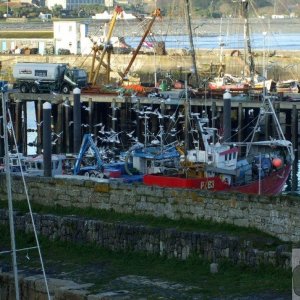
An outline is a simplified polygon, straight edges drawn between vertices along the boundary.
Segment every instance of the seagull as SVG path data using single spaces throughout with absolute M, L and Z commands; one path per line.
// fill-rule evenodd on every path
M 157 139 L 155 139 L 151 141 L 151 144 L 156 145 L 160 144 L 160 141 Z
M 74 122 L 75 121 L 69 121 L 69 126 L 71 126 Z
M 56 135 L 57 137 L 61 137 L 61 136 L 63 132 L 62 130 L 61 132 L 57 134 L 58 133 L 53 132 L 53 135 Z
M 173 114 L 169 116 L 170 120 L 172 120 L 174 123 L 175 119 L 176 112 L 173 113 Z
M 118 120 L 117 119 L 117 118 L 110 115 L 107 115 L 114 121 Z
M 163 115 L 158 111 L 157 112 L 158 119 L 163 119 Z
M 82 108 L 86 110 L 86 111 L 90 111 L 91 109 L 91 108 L 83 105 Z
M 130 133 L 126 133 L 128 137 L 132 138 L 133 136 L 133 132 L 134 134 L 135 130 L 131 131 Z
M 184 116 L 181 111 L 180 113 L 179 111 L 178 118 L 183 118 Z
M 99 127 L 104 125 L 101 123 L 97 123 L 99 124 L 95 124 L 94 127 Z
M 81 126 L 86 128 L 89 127 L 89 124 L 81 124 Z
M 138 143 L 139 141 L 138 142 L 138 137 L 132 137 L 131 139 L 134 143 Z
M 105 126 L 104 124 L 98 132 L 102 134 L 105 134 L 104 128 L 105 130 Z
M 39 122 L 35 121 L 37 126 L 41 126 L 43 122 L 44 121 Z
M 58 138 L 56 138 L 56 139 L 52 141 L 52 145 L 56 145 L 56 144 L 58 140 Z

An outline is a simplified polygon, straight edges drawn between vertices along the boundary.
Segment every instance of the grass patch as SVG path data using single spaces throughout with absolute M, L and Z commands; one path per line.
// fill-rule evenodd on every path
M 139 215 L 124 213 L 119 213 L 112 211 L 89 208 L 63 207 L 59 206 L 44 206 L 39 204 L 31 203 L 33 212 L 44 214 L 52 214 L 62 216 L 73 215 L 90 219 L 95 219 L 110 222 L 122 222 L 134 225 L 144 225 L 152 227 L 168 228 L 172 228 L 183 231 L 190 231 L 214 233 L 219 233 L 237 236 L 243 239 L 252 240 L 253 246 L 262 250 L 266 250 L 269 249 L 274 250 L 276 246 L 283 244 L 283 242 L 277 238 L 262 232 L 255 228 L 241 227 L 224 223 L 219 223 L 201 219 L 199 220 L 182 219 L 178 220 L 172 220 L 165 217 L 154 217 L 150 215 Z M 13 204 L 15 209 L 26 214 L 28 211 L 27 201 L 18 201 Z M 7 203 L 4 201 L 0 201 L 0 208 L 7 208 Z M 291 243 L 284 242 L 284 244 L 288 244 L 291 249 Z
M 24 31 L 18 30 L 20 31 L 0 31 L 0 38 L 15 38 L 34 39 L 53 39 L 53 31 Z
M 113 252 L 93 245 L 85 245 L 56 241 L 50 241 L 43 237 L 39 237 L 47 275 L 49 269 L 52 274 L 68 273 L 65 279 L 71 279 L 77 282 L 90 282 L 95 284 L 93 290 L 98 291 L 111 283 L 111 281 L 121 276 L 132 275 L 146 276 L 151 279 L 157 278 L 193 287 L 189 293 L 200 293 L 209 299 L 213 296 L 215 297 L 227 295 L 244 295 L 248 293 L 256 293 L 262 291 L 287 292 L 291 290 L 291 273 L 268 266 L 264 266 L 257 268 L 252 268 L 244 266 L 234 266 L 227 262 L 220 263 L 218 274 L 209 274 L 209 263 L 193 256 L 185 261 L 173 259 L 167 259 L 159 256 L 136 253 Z M 17 253 L 19 269 L 31 269 L 36 270 L 39 264 L 36 250 L 31 250 L 29 253 L 30 261 L 25 258 L 26 253 Z M 16 240 L 17 248 L 35 246 L 33 235 L 22 232 L 16 232 Z M 9 229 L 5 226 L 0 226 L 1 238 L 0 251 L 10 247 Z M 10 264 L 10 255 L 0 255 L 0 263 Z

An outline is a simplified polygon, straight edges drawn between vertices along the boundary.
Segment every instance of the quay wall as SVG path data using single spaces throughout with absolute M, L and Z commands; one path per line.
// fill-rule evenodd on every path
M 184 260 L 192 256 L 198 257 L 213 262 L 219 262 L 225 259 L 234 264 L 242 264 L 250 266 L 258 266 L 262 264 L 267 264 L 286 269 L 291 268 L 291 253 L 287 251 L 288 247 L 281 245 L 265 250 L 255 249 L 251 240 L 236 237 L 225 234 L 206 232 L 196 232 L 180 231 L 174 228 L 160 228 L 122 222 L 112 223 L 99 220 L 89 220 L 81 217 L 71 216 L 40 215 L 35 213 L 34 218 L 37 233 L 47 237 L 51 240 L 57 240 L 83 244 L 93 244 L 114 251 L 139 252 Z M 14 217 L 15 225 L 15 229 L 32 233 L 31 217 L 29 213 L 23 215 L 19 213 L 15 213 Z M 0 209 L 0 224 L 8 226 L 8 211 Z
M 184 218 L 196 220 L 204 219 L 222 223 L 222 222 L 235 225 L 255 228 L 279 238 L 284 241 L 300 242 L 300 203 L 298 197 L 286 196 L 274 196 L 270 197 L 253 195 L 246 195 L 235 193 L 226 193 L 222 192 L 214 193 L 206 191 L 149 187 L 140 183 L 126 184 L 115 181 L 107 182 L 100 182 L 84 179 L 77 179 L 33 177 L 26 177 L 26 181 L 30 200 L 35 203 L 50 206 L 59 205 L 65 207 L 91 208 L 110 210 L 122 213 L 145 214 L 173 219 L 179 219 Z M 18 176 L 13 176 L 12 189 L 14 201 L 22 201 L 26 200 L 22 179 Z M 6 199 L 6 183 L 4 174 L 0 174 L 0 199 Z
M 167 51 L 167 55 L 154 55 L 150 51 L 148 55 L 144 54 L 138 54 L 130 70 L 130 75 L 135 76 L 135 74 L 146 74 L 142 80 L 146 81 L 155 80 L 152 75 L 155 71 L 163 73 L 172 71 L 177 73 L 178 77 L 184 80 L 184 75 L 179 72 L 190 72 L 192 64 L 191 57 L 186 50 L 173 50 L 171 49 Z M 69 63 L 70 66 L 83 68 L 90 72 L 92 64 L 92 56 L 64 55 L 17 55 L 1 54 L 0 59 L 2 65 L 1 76 L 13 82 L 12 73 L 12 66 L 18 62 L 38 62 L 61 63 Z M 272 56 L 266 58 L 266 63 L 268 70 L 268 78 L 276 80 L 296 79 L 300 77 L 300 51 L 277 51 L 272 53 Z M 219 50 L 196 50 L 196 60 L 198 71 L 203 77 L 211 76 L 213 72 L 217 70 L 220 62 L 219 54 Z M 240 74 L 244 65 L 244 56 L 236 57 L 236 52 L 227 49 L 224 53 L 223 61 L 226 66 L 225 73 L 236 74 Z M 111 71 L 112 82 L 120 80 L 120 78 L 117 72 L 125 70 L 133 54 L 113 54 L 111 61 Z M 263 68 L 263 53 L 259 50 L 255 55 L 256 70 L 262 74 Z M 101 68 L 100 72 L 104 72 L 105 68 Z M 211 65 L 215 65 L 214 69 Z

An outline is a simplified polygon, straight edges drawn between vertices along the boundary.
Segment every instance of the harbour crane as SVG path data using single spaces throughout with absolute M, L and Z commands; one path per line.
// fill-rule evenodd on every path
M 97 85 L 97 81 L 99 76 L 100 70 L 101 65 L 102 65 L 106 68 L 107 72 L 107 76 L 109 79 L 110 65 L 110 58 L 112 50 L 112 46 L 110 41 L 113 33 L 114 28 L 116 23 L 117 17 L 119 15 L 123 12 L 123 10 L 120 6 L 116 6 L 112 17 L 110 21 L 108 30 L 107 34 L 105 38 L 104 46 L 100 46 L 95 43 L 93 47 L 93 56 L 92 60 L 91 71 L 89 75 L 89 82 L 92 87 L 94 87 Z M 105 65 L 104 61 L 104 58 L 107 53 L 107 62 Z M 100 57 L 98 57 L 99 52 L 100 53 Z
M 152 14 L 152 18 L 151 18 L 149 23 L 137 47 L 133 53 L 133 55 L 129 63 L 124 72 L 119 72 L 120 77 L 121 77 L 120 83 L 121 85 L 128 74 L 132 65 L 142 46 L 151 29 L 154 22 L 157 17 L 161 17 L 161 10 L 158 8 L 154 10 L 154 11 Z

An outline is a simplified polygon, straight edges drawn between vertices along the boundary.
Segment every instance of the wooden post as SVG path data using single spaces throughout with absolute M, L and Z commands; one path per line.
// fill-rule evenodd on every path
M 298 151 L 298 112 L 296 106 L 297 105 L 293 105 L 292 110 L 292 122 L 291 126 L 292 138 L 292 143 L 294 147 L 294 149 L 297 149 Z
M 224 104 L 223 109 L 223 126 L 224 136 L 223 138 L 224 142 L 230 142 L 231 140 L 231 95 L 229 92 L 225 92 L 223 95 L 223 100 Z
M 286 139 L 291 141 L 292 137 L 292 110 L 289 109 L 285 111 L 285 120 L 286 120 L 285 122 L 286 126 L 285 126 L 286 128 L 285 133 Z
M 24 101 L 23 106 L 23 126 L 22 130 L 23 136 L 22 148 L 22 152 L 26 157 L 27 153 L 27 103 L 28 102 Z
M 63 104 L 64 106 L 65 115 L 64 132 L 64 144 L 66 153 L 70 153 L 71 149 L 70 140 L 70 131 L 72 127 L 73 129 L 73 119 L 72 121 L 70 117 L 71 111 L 71 106 L 70 102 L 68 98 L 67 97 Z
M 42 126 L 43 117 L 42 119 L 43 105 L 42 100 L 39 98 L 38 97 L 36 113 L 37 127 L 37 154 L 41 154 L 42 152 L 42 132 L 43 124 Z
M 73 110 L 73 122 L 74 120 L 73 129 L 73 152 L 75 153 L 79 153 L 81 145 L 81 124 L 82 126 L 81 117 L 81 107 L 80 96 L 81 92 L 79 88 L 75 88 L 73 91 L 73 97 L 74 101 Z
M 47 177 L 51 177 L 52 175 L 52 165 L 51 167 L 52 161 L 52 149 L 51 134 L 52 136 L 51 129 L 51 103 L 47 102 L 43 104 L 43 121 L 44 119 L 43 126 L 43 154 L 44 172 L 44 176 Z
M 243 107 L 242 103 L 239 103 L 238 108 L 238 142 L 242 142 L 244 137 L 243 130 L 242 131 L 243 127 L 243 118 L 244 120 L 243 111 Z
M 59 103 L 58 105 L 57 103 L 57 119 L 55 125 L 55 132 L 56 134 L 55 139 L 57 139 L 55 147 L 57 153 L 59 154 L 63 152 L 63 138 L 64 134 L 63 121 L 63 104 Z
M 91 97 L 90 99 L 89 97 L 88 101 L 88 105 L 89 109 L 88 112 L 88 116 L 89 132 L 90 134 L 93 133 L 93 128 L 94 122 L 93 118 L 94 114 L 94 104 Z
M 18 147 L 22 146 L 23 139 L 22 137 L 23 133 L 22 132 L 22 104 L 23 104 L 22 100 L 17 99 L 15 103 L 15 132 L 16 142 L 18 146 Z M 18 149 L 18 151 L 23 151 L 20 149 Z M 26 103 L 25 101 L 24 105 Z

